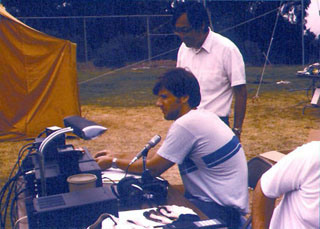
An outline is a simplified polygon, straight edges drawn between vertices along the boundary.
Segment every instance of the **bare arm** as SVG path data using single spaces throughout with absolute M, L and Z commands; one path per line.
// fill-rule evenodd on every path
M 246 85 L 244 84 L 242 85 L 234 86 L 233 88 L 235 100 L 234 109 L 234 121 L 233 128 L 236 128 L 241 130 L 245 116 L 246 111 L 247 93 Z M 238 134 L 236 133 L 238 138 L 240 139 L 240 134 Z
M 252 212 L 252 228 L 255 229 L 262 229 L 269 228 L 269 226 L 273 212 L 275 203 L 275 199 L 266 197 L 263 193 L 261 188 L 260 179 L 254 191 L 253 199 Z
M 162 157 L 157 154 L 155 154 L 149 159 L 147 159 L 146 166 L 149 170 L 153 176 L 157 176 L 161 175 L 161 174 L 172 166 L 174 165 L 174 163 Z M 106 151 L 101 151 L 97 153 L 96 153 L 94 157 L 96 161 L 101 168 L 102 170 L 107 169 L 111 167 L 113 156 L 112 156 Z M 131 165 L 130 166 L 128 170 L 130 172 L 139 174 L 143 172 L 143 165 L 142 160 L 138 160 Z M 118 158 L 116 162 L 117 167 L 121 169 L 126 170 L 131 160 Z

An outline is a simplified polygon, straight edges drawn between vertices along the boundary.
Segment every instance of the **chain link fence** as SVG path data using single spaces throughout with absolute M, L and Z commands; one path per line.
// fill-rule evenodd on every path
M 172 33 L 171 24 L 171 15 L 124 15 L 120 16 L 92 16 L 70 17 L 25 17 L 17 18 L 29 26 L 50 35 L 63 39 L 69 40 L 77 44 L 77 60 L 80 62 L 87 62 L 92 61 L 99 65 L 117 65 L 121 66 L 125 63 L 145 60 L 160 59 L 175 59 L 180 42 L 177 36 Z
M 171 15 L 112 15 L 110 16 L 37 17 L 24 17 L 18 18 L 26 24 L 40 31 L 56 37 L 69 40 L 77 44 L 77 58 L 78 62 L 92 62 L 97 66 L 103 66 L 118 67 L 135 62 L 146 61 L 161 59 L 170 59 L 175 60 L 180 42 L 179 38 L 172 32 L 171 19 Z M 283 27 L 277 28 L 274 38 L 271 33 L 263 36 L 270 36 L 270 40 L 276 41 L 270 51 L 270 56 L 268 60 L 268 43 L 260 44 L 251 36 L 251 32 L 254 28 L 258 28 L 257 23 L 249 24 L 255 19 L 250 20 L 231 27 L 221 29 L 217 31 L 228 37 L 238 46 L 244 57 L 246 64 L 262 66 L 265 61 L 269 64 L 300 64 L 296 60 L 303 59 L 306 55 L 306 63 L 312 63 L 318 60 L 320 54 L 319 49 L 320 43 L 318 39 L 311 42 L 307 41 L 306 51 L 302 48 L 303 53 L 296 53 L 297 50 L 286 49 L 286 44 L 281 43 L 278 36 L 286 36 L 286 34 L 282 34 Z M 301 46 L 301 39 L 294 38 L 286 40 L 287 43 L 295 43 L 297 48 Z M 247 34 L 247 37 L 239 36 L 240 33 Z M 257 19 L 266 15 L 260 15 Z M 296 57 L 301 55 L 301 59 Z M 296 62 L 292 62 L 294 58 Z

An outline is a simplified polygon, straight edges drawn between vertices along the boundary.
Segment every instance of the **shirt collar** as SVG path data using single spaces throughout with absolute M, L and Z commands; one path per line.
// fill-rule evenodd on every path
M 193 48 L 194 52 L 197 54 L 202 50 L 207 51 L 205 52 L 210 53 L 211 48 L 211 44 L 210 40 L 211 40 L 210 38 L 212 35 L 210 28 L 209 27 L 209 31 L 207 36 L 201 47 L 198 49 Z

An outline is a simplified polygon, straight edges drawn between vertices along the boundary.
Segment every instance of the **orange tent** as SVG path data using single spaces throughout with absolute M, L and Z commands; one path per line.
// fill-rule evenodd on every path
M 0 4 L 0 141 L 8 140 L 21 139 L 37 136 L 45 127 L 54 126 L 58 126 L 63 127 L 63 118 L 70 115 L 80 115 L 80 108 L 78 96 L 78 91 L 76 65 L 76 44 L 69 41 L 56 38 L 45 34 L 27 26 L 15 18 L 7 12 L 4 7 Z

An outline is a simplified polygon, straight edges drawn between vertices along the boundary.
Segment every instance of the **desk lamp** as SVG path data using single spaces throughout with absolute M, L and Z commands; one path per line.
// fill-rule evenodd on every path
M 63 134 L 71 132 L 75 134 L 79 137 L 85 140 L 90 140 L 95 138 L 99 136 L 104 133 L 108 129 L 106 128 L 86 119 L 79 116 L 69 116 L 64 119 L 65 128 L 60 129 L 54 132 L 45 138 L 41 144 L 38 150 L 39 160 L 40 161 L 39 166 L 40 172 L 41 188 L 41 192 L 42 196 L 46 196 L 46 187 L 44 158 L 44 153 L 46 149 L 50 142 L 59 136 Z

